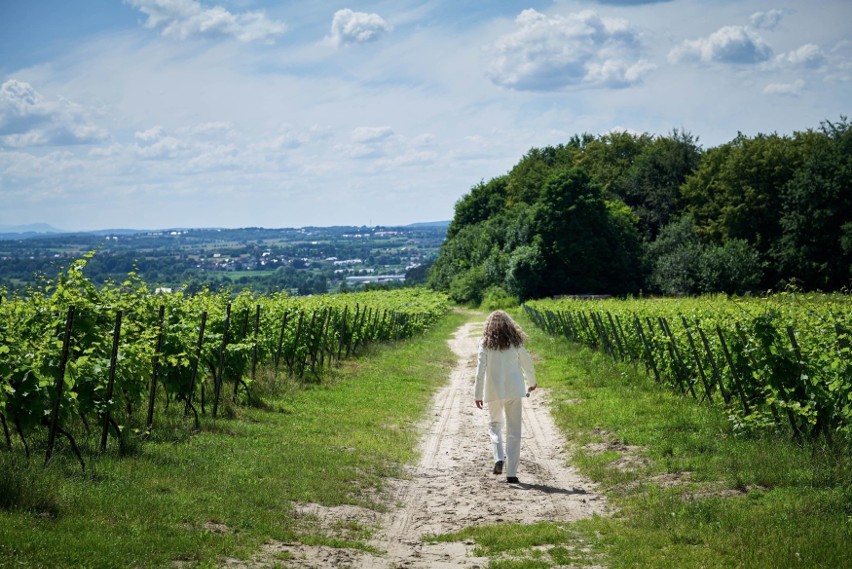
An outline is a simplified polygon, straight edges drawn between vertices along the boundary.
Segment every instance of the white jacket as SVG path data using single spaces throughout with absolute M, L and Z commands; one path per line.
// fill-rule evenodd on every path
M 478 362 L 474 387 L 475 400 L 488 402 L 498 400 L 522 398 L 526 395 L 525 378 L 527 385 L 531 387 L 537 385 L 533 363 L 527 350 L 522 346 L 514 347 L 504 350 L 495 350 L 486 348 L 480 343 L 478 355 Z

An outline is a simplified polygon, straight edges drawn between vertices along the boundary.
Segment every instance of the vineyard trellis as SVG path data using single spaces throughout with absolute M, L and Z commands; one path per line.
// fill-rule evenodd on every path
M 217 417 L 228 386 L 235 401 L 242 390 L 249 399 L 259 364 L 268 362 L 275 380 L 282 374 L 305 382 L 319 377 L 321 370 L 360 352 L 369 344 L 410 337 L 425 330 L 446 312 L 448 305 L 445 295 L 417 288 L 292 298 L 283 294 L 255 295 L 246 291 L 232 298 L 228 293 L 156 294 L 133 272 L 124 283 L 97 288 L 83 274 L 88 255 L 74 263 L 53 282 L 47 282 L 24 297 L 0 298 L 0 421 L 7 450 L 13 448 L 13 429 L 27 457 L 31 452 L 29 440 L 34 433 L 47 433 L 45 464 L 50 463 L 58 435 L 65 438 L 84 469 L 84 458 L 68 425 L 80 425 L 89 433 L 91 422 L 100 427 L 100 451 L 106 450 L 110 431 L 122 446 L 129 427 L 141 423 L 143 436 L 154 429 L 156 401 L 182 404 L 183 416 L 199 427 L 201 414 Z
M 697 401 L 725 405 L 737 429 L 786 428 L 796 440 L 832 439 L 837 435 L 852 442 L 852 348 L 849 341 L 852 328 L 852 300 L 848 295 L 780 293 L 763 298 L 702 297 L 691 299 L 548 299 L 527 302 L 523 308 L 536 325 L 551 334 L 564 336 L 570 340 L 602 351 L 614 360 L 642 364 L 655 381 Z

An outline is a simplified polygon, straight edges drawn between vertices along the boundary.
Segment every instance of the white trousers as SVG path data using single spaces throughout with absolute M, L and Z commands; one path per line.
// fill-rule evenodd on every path
M 487 403 L 490 416 L 489 433 L 491 439 L 494 457 L 494 461 L 504 461 L 506 468 L 506 476 L 511 477 L 517 476 L 520 451 L 522 419 L 522 398 L 491 401 Z M 506 426 L 506 443 L 504 452 L 503 437 L 503 430 Z

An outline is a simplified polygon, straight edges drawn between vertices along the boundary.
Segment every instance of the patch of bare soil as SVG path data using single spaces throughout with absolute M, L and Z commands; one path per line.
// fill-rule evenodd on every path
M 628 472 L 639 470 L 651 463 L 647 458 L 640 455 L 646 448 L 642 446 L 627 445 L 615 438 L 610 438 L 604 442 L 590 443 L 583 446 L 584 449 L 592 453 L 601 453 L 609 451 L 620 452 L 623 456 L 609 463 L 608 466 L 615 469 Z M 596 434 L 608 437 L 612 435 L 612 433 L 602 430 L 595 429 Z
M 321 525 L 333 532 L 335 520 L 340 518 L 381 528 L 369 545 L 374 552 L 271 542 L 248 563 L 229 560 L 226 566 L 243 568 L 276 567 L 378 569 L 394 568 L 421 569 L 477 568 L 486 566 L 489 560 L 472 556 L 473 543 L 429 543 L 427 536 L 452 532 L 471 526 L 508 522 L 529 524 L 544 521 L 571 521 L 607 512 L 607 505 L 595 492 L 591 483 L 566 464 L 566 444 L 550 417 L 545 390 L 538 389 L 525 402 L 519 484 L 507 484 L 505 477 L 491 474 L 492 460 L 487 428 L 488 412 L 475 408 L 472 390 L 477 346 L 482 324 L 471 323 L 460 328 L 450 343 L 459 360 L 448 383 L 435 397 L 421 445 L 421 460 L 411 471 L 410 480 L 395 480 L 389 485 L 391 511 L 381 515 L 370 510 L 329 508 L 313 505 L 299 505 L 303 515 L 316 517 Z

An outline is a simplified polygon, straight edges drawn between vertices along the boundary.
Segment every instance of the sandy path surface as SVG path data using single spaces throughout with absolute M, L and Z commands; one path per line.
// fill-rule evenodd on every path
M 473 557 L 471 543 L 424 543 L 423 536 L 452 532 L 466 527 L 503 522 L 530 523 L 545 521 L 572 521 L 606 511 L 605 501 L 593 492 L 592 485 L 566 464 L 565 443 L 552 421 L 546 404 L 547 394 L 544 389 L 536 390 L 524 403 L 521 456 L 518 474 L 521 484 L 507 484 L 504 476 L 491 474 L 492 460 L 487 428 L 487 411 L 477 409 L 473 403 L 472 385 L 476 364 L 476 353 L 482 322 L 463 325 L 449 342 L 459 359 L 449 382 L 435 397 L 422 443 L 420 463 L 411 469 L 411 479 L 394 481 L 391 490 L 393 509 L 385 515 L 357 508 L 324 508 L 313 505 L 304 506 L 305 514 L 327 519 L 329 525 L 335 520 L 345 519 L 378 524 L 382 528 L 371 543 L 381 555 L 352 550 L 289 544 L 269 544 L 259 558 L 244 567 L 282 566 L 286 567 L 376 569 L 398 568 L 415 569 L 468 568 L 485 567 L 488 559 Z

